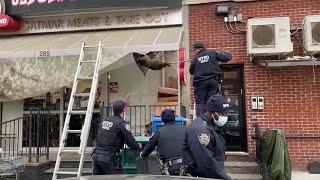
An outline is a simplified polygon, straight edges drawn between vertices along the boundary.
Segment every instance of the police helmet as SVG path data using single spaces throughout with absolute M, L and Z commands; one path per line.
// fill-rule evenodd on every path
M 175 120 L 175 111 L 170 109 L 166 109 L 162 111 L 161 118 L 164 123 L 170 122 L 174 122 Z

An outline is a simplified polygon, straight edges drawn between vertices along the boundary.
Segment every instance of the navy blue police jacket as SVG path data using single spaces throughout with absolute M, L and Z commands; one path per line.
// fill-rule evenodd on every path
M 164 126 L 157 129 L 155 133 L 153 134 L 148 143 L 144 148 L 142 151 L 142 157 L 146 157 L 147 156 L 154 150 L 157 145 L 160 158 L 165 160 L 180 157 L 181 159 L 182 153 L 183 145 L 186 139 L 186 130 L 184 126 L 178 125 L 177 125 L 173 122 L 169 122 L 164 124 Z
M 194 86 L 198 83 L 202 81 L 208 80 L 212 78 L 217 75 L 222 75 L 222 72 L 219 66 L 218 61 L 225 62 L 229 62 L 227 61 L 231 60 L 232 56 L 230 53 L 221 53 L 211 50 L 204 49 L 198 53 L 197 54 L 192 60 L 189 70 L 189 74 L 193 75 L 193 84 Z
M 187 127 L 186 132 L 187 137 L 183 150 L 183 163 L 188 166 L 188 170 L 192 175 L 201 177 L 222 179 L 227 180 L 232 179 L 226 174 L 224 170 L 225 152 L 225 148 L 224 141 L 221 136 L 217 132 L 217 128 L 214 126 L 208 124 L 206 115 L 202 116 L 197 118 L 192 124 Z
M 119 116 L 112 116 L 110 117 L 106 117 L 99 125 L 98 131 L 97 134 L 97 142 L 96 149 L 99 150 L 118 152 L 119 152 L 122 147 L 123 149 L 124 143 L 128 145 L 131 148 L 135 150 L 139 149 L 139 145 L 138 144 L 135 140 L 133 136 L 126 126 L 126 122 Z

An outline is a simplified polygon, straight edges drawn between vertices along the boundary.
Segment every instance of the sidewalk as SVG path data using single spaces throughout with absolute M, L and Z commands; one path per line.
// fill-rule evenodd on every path
M 320 174 L 309 174 L 308 172 L 294 171 L 292 173 L 292 180 L 320 180 Z

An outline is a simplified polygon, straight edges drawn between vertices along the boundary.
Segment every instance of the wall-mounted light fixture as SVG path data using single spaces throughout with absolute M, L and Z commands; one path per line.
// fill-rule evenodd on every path
M 230 11 L 230 6 L 225 4 L 218 4 L 217 6 L 216 4 L 215 10 L 215 14 L 218 15 L 228 15 Z

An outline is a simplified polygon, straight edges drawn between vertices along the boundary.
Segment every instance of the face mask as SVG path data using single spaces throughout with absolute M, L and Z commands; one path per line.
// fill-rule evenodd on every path
M 229 116 L 220 116 L 216 113 L 215 113 L 218 117 L 218 122 L 214 117 L 213 115 L 213 117 L 215 120 L 217 125 L 221 127 L 225 125 L 227 123 L 228 117 Z

